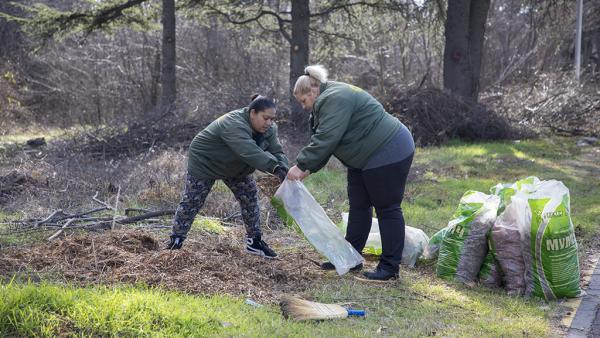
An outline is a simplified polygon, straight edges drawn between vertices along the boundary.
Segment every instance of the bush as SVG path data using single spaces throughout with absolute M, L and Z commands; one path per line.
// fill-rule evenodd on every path
M 398 117 L 412 132 L 417 144 L 422 145 L 430 145 L 439 144 L 453 138 L 459 138 L 467 140 L 488 140 L 509 139 L 516 134 L 505 119 L 483 105 L 466 102 L 460 98 L 433 87 L 422 89 L 416 88 L 408 89 L 397 86 L 392 89 L 383 101 L 384 106 L 388 112 Z

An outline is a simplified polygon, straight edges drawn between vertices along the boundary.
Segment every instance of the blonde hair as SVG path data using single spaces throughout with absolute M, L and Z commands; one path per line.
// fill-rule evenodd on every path
M 308 93 L 312 87 L 319 87 L 321 83 L 327 82 L 328 76 L 328 72 L 324 66 L 320 65 L 312 65 L 305 67 L 305 75 L 300 76 L 297 80 L 295 84 L 293 94 L 296 95 L 300 95 Z

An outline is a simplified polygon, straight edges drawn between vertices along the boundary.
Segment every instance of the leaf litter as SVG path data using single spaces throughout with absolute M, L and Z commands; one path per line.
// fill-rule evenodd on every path
M 165 237 L 149 231 L 128 229 L 94 233 L 72 234 L 54 241 L 19 247 L 10 247 L 0 250 L 0 276 L 9 277 L 22 274 L 61 276 L 66 281 L 79 285 L 106 284 L 110 285 L 142 283 L 192 294 L 225 294 L 249 298 L 265 303 L 276 303 L 283 293 L 301 293 L 329 275 L 320 269 L 313 262 L 319 260 L 319 255 L 297 234 L 285 231 L 271 232 L 266 239 L 279 255 L 277 259 L 267 259 L 244 252 L 243 229 L 236 229 L 220 235 L 204 233 L 188 238 L 181 250 L 165 250 Z

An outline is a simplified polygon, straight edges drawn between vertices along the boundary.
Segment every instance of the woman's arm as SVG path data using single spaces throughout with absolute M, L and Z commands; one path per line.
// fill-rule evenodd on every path
M 278 128 L 276 124 L 272 124 L 273 131 L 270 136 L 267 140 L 269 144 L 267 151 L 273 155 L 278 161 L 278 165 L 285 167 L 286 171 L 289 167 L 289 161 L 283 150 L 283 148 L 280 143 L 278 137 Z
M 260 148 L 251 137 L 245 127 L 241 125 L 232 124 L 222 131 L 221 138 L 235 154 L 243 161 L 253 168 L 266 172 L 272 173 L 279 162 L 277 158 L 272 154 Z

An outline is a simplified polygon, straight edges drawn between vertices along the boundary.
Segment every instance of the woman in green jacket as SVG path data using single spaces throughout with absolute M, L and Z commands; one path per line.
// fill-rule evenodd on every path
M 248 107 L 232 111 L 220 117 L 195 136 L 189 148 L 188 171 L 185 184 L 185 190 L 175 215 L 171 238 L 168 249 L 180 249 L 196 215 L 202 207 L 216 179 L 221 179 L 234 194 L 241 207 L 241 213 L 246 229 L 246 252 L 273 259 L 277 255 L 262 239 L 260 224 L 260 213 L 258 201 L 258 190 L 254 179 L 251 174 L 257 169 L 266 172 L 275 174 L 282 181 L 286 178 L 288 167 L 288 160 L 277 137 L 277 127 L 274 120 L 276 114 L 274 101 L 264 96 L 255 95 Z
M 350 207 L 346 238 L 358 252 L 362 252 L 369 234 L 374 207 L 378 218 L 382 242 L 382 255 L 375 271 L 363 273 L 367 279 L 386 280 L 398 278 L 399 268 L 404 244 L 405 224 L 401 207 L 405 186 L 415 149 L 413 138 L 410 132 L 398 119 L 387 113 L 379 102 L 365 91 L 355 86 L 340 82 L 328 81 L 326 69 L 319 65 L 305 67 L 305 75 L 299 77 L 294 87 L 294 95 L 304 109 L 311 111 L 310 122 L 312 136 L 308 145 L 301 150 L 297 158 L 297 165 L 289 169 L 288 179 L 301 180 L 325 166 L 331 155 L 336 156 L 347 168 L 347 188 Z M 321 265 L 325 269 L 334 269 L 332 263 L 326 262 Z M 359 270 L 363 268 L 361 263 L 352 270 Z

